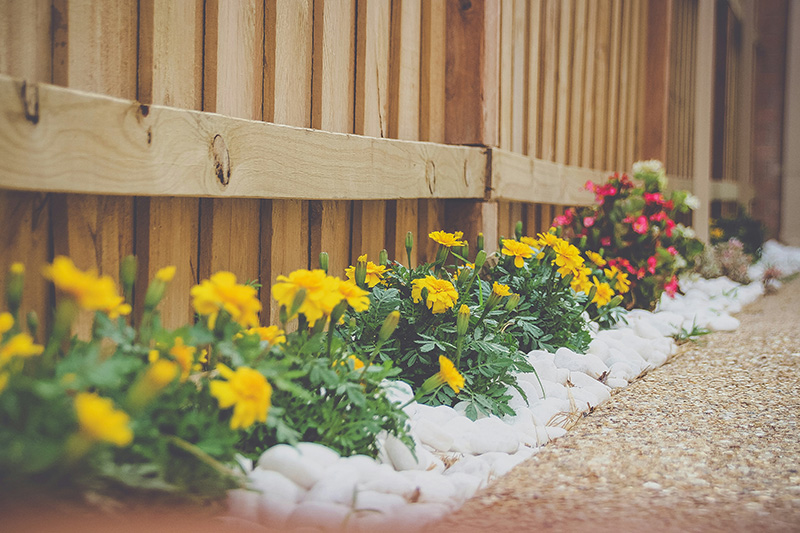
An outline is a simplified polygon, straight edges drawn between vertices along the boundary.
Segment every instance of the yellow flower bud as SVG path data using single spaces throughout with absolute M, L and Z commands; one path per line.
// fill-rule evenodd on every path
M 390 312 L 385 319 L 379 333 L 379 341 L 384 342 L 390 338 L 399 324 L 400 314 L 401 313 L 397 310 Z

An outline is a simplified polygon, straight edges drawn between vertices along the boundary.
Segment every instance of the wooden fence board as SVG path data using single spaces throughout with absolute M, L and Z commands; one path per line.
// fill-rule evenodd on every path
M 543 38 L 544 45 L 543 58 L 543 70 L 541 112 L 541 127 L 540 131 L 541 145 L 539 150 L 540 158 L 548 160 L 554 160 L 556 155 L 556 141 L 555 137 L 557 116 L 558 53 L 560 12 L 559 8 L 561 4 L 560 0 L 548 0 L 545 10 L 545 34 Z
M 512 111 L 511 150 L 517 153 L 524 154 L 527 149 L 527 94 L 528 74 L 527 70 L 528 64 L 528 0 L 515 0 L 514 4 L 512 32 L 513 39 L 512 100 Z
M 35 311 L 42 325 L 40 336 L 46 331 L 50 309 L 49 285 L 40 274 L 40 268 L 50 260 L 50 208 L 48 195 L 34 192 L 20 192 L 0 190 L 0 227 L 4 228 L 0 238 L 0 248 L 4 253 L 0 254 L 0 287 L 5 287 L 10 266 L 16 262 L 23 262 L 27 269 L 22 305 L 23 312 Z M 51 2 L 47 0 L 7 0 L 0 5 L 0 73 L 29 79 L 38 82 L 49 82 L 51 78 L 51 35 L 50 28 Z
M 53 0 L 54 27 L 53 64 L 53 81 L 57 84 L 106 94 L 123 98 L 135 98 L 137 91 L 137 2 L 133 0 L 105 4 L 83 0 Z M 133 251 L 133 200 L 125 198 L 68 194 L 54 199 L 52 215 L 54 254 L 71 256 L 80 269 L 94 268 L 118 280 L 120 260 Z M 84 312 L 75 323 L 75 331 L 86 338 L 90 333 L 92 318 Z
M 588 1 L 586 44 L 585 55 L 585 75 L 584 82 L 582 139 L 580 165 L 584 167 L 592 167 L 593 163 L 595 123 L 597 112 L 594 101 L 595 81 L 595 59 L 596 55 L 595 44 L 597 39 L 598 25 L 598 1 Z
M 632 162 L 626 161 L 626 153 L 627 139 L 630 126 L 627 103 L 630 97 L 630 58 L 631 38 L 633 21 L 631 17 L 632 11 L 632 3 L 639 0 L 623 0 L 621 15 L 621 24 L 620 33 L 617 37 L 620 44 L 619 78 L 618 88 L 619 98 L 617 106 L 616 133 L 615 137 L 616 151 L 616 164 L 614 168 L 620 170 L 628 170 Z
M 265 57 L 269 58 L 264 73 L 264 119 L 282 124 L 300 127 L 311 127 L 313 8 L 313 0 L 269 0 L 266 5 L 265 21 Z M 295 270 L 309 267 L 309 202 L 304 200 L 284 200 L 275 199 L 261 201 L 261 296 L 264 323 L 278 324 L 279 307 L 271 297 L 271 287 L 277 275 L 286 275 Z
M 147 104 L 156 103 L 190 109 L 202 109 L 202 71 L 194 67 L 202 63 L 203 45 L 203 2 L 199 0 L 176 3 L 159 0 L 140 0 L 139 29 L 138 100 Z M 136 223 L 135 235 L 138 270 L 136 293 L 137 308 L 142 309 L 146 287 L 159 268 L 170 265 L 176 266 L 176 274 L 160 306 L 163 324 L 171 329 L 192 321 L 194 315 L 189 302 L 189 290 L 198 280 L 198 233 L 199 200 L 192 198 L 155 198 L 141 197 L 135 199 Z
M 570 165 L 581 165 L 584 124 L 584 110 L 583 99 L 585 91 L 586 54 L 587 14 L 588 9 L 587 0 L 576 0 L 574 22 L 572 68 L 572 89 L 570 109 L 569 143 L 567 161 Z
M 529 18 L 528 22 L 529 32 L 528 81 L 527 149 L 525 153 L 531 157 L 541 157 L 539 146 L 540 137 L 541 97 L 541 60 L 542 10 L 542 0 L 531 0 L 529 7 Z
M 606 105 L 608 109 L 608 123 L 610 131 L 605 144 L 606 156 L 606 167 L 617 170 L 621 162 L 617 160 L 617 148 L 620 132 L 615 129 L 618 124 L 619 94 L 619 87 L 621 39 L 623 0 L 612 0 L 611 32 L 610 37 L 609 64 L 609 84 L 608 99 Z
M 611 0 L 597 0 L 598 5 L 597 12 L 597 39 L 595 49 L 595 81 L 594 108 L 595 112 L 594 143 L 593 159 L 591 164 L 592 168 L 608 169 L 613 166 L 612 162 L 608 161 L 606 155 L 607 144 L 610 133 L 610 116 L 608 104 L 609 66 L 609 50 L 611 37 L 610 30 L 611 16 L 610 18 Z
M 562 0 L 561 5 L 559 28 L 558 71 L 557 98 L 555 162 L 566 164 L 568 160 L 568 149 L 570 113 L 571 73 L 571 68 L 573 41 L 573 0 Z
M 513 111 L 512 107 L 514 83 L 513 77 L 514 61 L 514 0 L 501 0 L 500 39 L 500 67 L 499 90 L 499 138 L 498 147 L 503 149 L 512 150 Z M 502 213 L 502 206 L 498 208 L 498 212 Z
M 223 0 L 207 0 L 205 13 L 204 86 L 203 106 L 204 110 L 247 119 L 261 120 L 263 111 L 264 2 L 257 0 L 246 0 L 239 2 L 227 2 Z M 200 201 L 199 278 L 204 280 L 216 271 L 225 270 L 234 273 L 240 281 L 260 279 L 260 201 L 253 199 L 204 199 Z

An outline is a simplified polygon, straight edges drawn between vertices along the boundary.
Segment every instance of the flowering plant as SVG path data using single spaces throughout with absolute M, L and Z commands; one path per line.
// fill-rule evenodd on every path
M 703 244 L 695 238 L 692 230 L 674 220 L 679 213 L 687 213 L 697 206 L 697 198 L 685 191 L 665 192 L 666 176 L 663 166 L 657 161 L 643 161 L 633 165 L 633 180 L 625 174 L 614 173 L 604 185 L 587 182 L 586 187 L 596 195 L 596 205 L 579 209 L 571 208 L 553 221 L 557 234 L 584 250 L 597 250 L 613 274 L 626 273 L 631 289 L 624 295 L 626 307 L 652 308 L 664 292 L 672 296 L 679 290 L 677 276 L 703 248 Z

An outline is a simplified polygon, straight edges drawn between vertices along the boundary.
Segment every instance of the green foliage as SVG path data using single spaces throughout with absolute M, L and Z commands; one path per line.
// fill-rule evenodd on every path
M 756 259 L 760 258 L 762 246 L 765 241 L 765 228 L 763 224 L 751 217 L 743 206 L 738 206 L 737 213 L 735 217 L 722 217 L 711 221 L 710 238 L 712 244 L 717 244 L 727 242 L 733 237 L 742 243 L 744 253 L 752 256 Z

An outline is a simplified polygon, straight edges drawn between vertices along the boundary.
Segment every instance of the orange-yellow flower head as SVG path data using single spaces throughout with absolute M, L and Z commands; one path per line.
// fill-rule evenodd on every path
M 367 257 L 366 254 L 358 257 L 358 261 L 362 261 L 366 262 L 366 276 L 365 281 L 368 287 L 371 288 L 383 282 L 383 277 L 386 273 L 388 267 L 381 265 L 377 265 L 371 261 L 367 261 Z M 345 274 L 348 280 L 355 283 L 355 266 L 351 266 L 345 269 Z
M 553 250 L 557 253 L 552 263 L 558 266 L 558 272 L 563 276 L 576 273 L 577 269 L 583 266 L 584 262 L 580 254 L 580 250 L 576 247 L 563 240 L 560 240 L 554 244 Z
M 129 425 L 130 417 L 123 411 L 115 409 L 111 399 L 101 397 L 95 393 L 80 392 L 75 395 L 74 403 L 80 430 L 83 435 L 94 441 L 108 442 L 120 447 L 127 446 L 133 439 L 133 433 Z
M 276 282 L 272 288 L 272 297 L 289 312 L 292 308 L 296 297 L 300 290 L 304 290 L 305 296 L 297 311 L 305 316 L 310 326 L 314 326 L 317 320 L 329 314 L 338 303 L 342 301 L 343 296 L 339 288 L 341 281 L 337 278 L 329 276 L 321 269 L 309 270 L 299 269 L 286 276 L 278 276 Z
M 598 281 L 597 277 L 593 277 L 593 283 L 596 288 L 596 292 L 594 297 L 591 302 L 594 303 L 599 307 L 603 306 L 609 303 L 612 298 L 614 297 L 614 293 L 608 283 Z
M 434 231 L 428 234 L 430 238 L 441 245 L 449 248 L 455 246 L 463 246 L 466 242 L 461 240 L 463 237 L 463 232 L 457 231 L 453 233 L 449 233 L 444 231 Z
M 121 315 L 128 315 L 131 311 L 131 305 L 124 303 L 124 297 L 118 295 L 114 281 L 108 276 L 98 276 L 96 272 L 92 270 L 84 272 L 76 268 L 71 259 L 63 256 L 57 256 L 51 265 L 47 265 L 43 270 L 44 276 L 52 281 L 58 289 L 72 297 L 80 307 L 92 311 L 103 311 L 112 319 L 116 318 Z
M 361 312 L 367 310 L 370 304 L 369 295 L 367 291 L 361 289 L 354 283 L 347 281 L 340 281 L 338 284 L 338 290 L 345 301 L 357 312 Z
M 603 267 L 608 263 L 600 254 L 590 250 L 587 250 L 585 253 L 588 258 L 599 267 Z
M 225 310 L 234 321 L 245 327 L 253 327 L 258 325 L 258 314 L 261 309 L 261 304 L 257 297 L 257 290 L 253 287 L 237 283 L 236 276 L 230 272 L 221 271 L 214 274 L 208 279 L 193 287 L 190 293 L 193 298 L 192 304 L 198 313 L 209 317 L 209 326 L 213 328 L 220 311 Z
M 239 367 L 235 371 L 223 364 L 217 364 L 217 370 L 226 381 L 214 380 L 210 381 L 210 393 L 216 398 L 221 409 L 233 408 L 233 414 L 229 426 L 233 429 L 247 428 L 257 421 L 262 422 L 266 421 L 271 402 L 272 387 L 261 373 L 251 368 L 245 367 Z
M 412 281 L 412 298 L 414 303 L 418 303 L 422 298 L 422 290 L 427 288 L 427 295 L 426 304 L 433 314 L 439 314 L 453 307 L 458 298 L 458 293 L 452 284 L 446 280 L 442 280 L 430 275 L 424 278 L 418 279 Z
M 272 345 L 282 344 L 286 342 L 285 332 L 277 326 L 272 325 L 266 327 L 262 326 L 248 329 L 245 333 L 253 335 L 258 335 L 261 341 L 265 341 Z M 239 337 L 241 334 L 237 334 Z
M 503 247 L 501 251 L 503 255 L 509 256 L 514 258 L 514 264 L 516 268 L 522 268 L 524 265 L 524 259 L 531 258 L 533 251 L 527 244 L 510 239 L 504 239 L 502 242 Z

